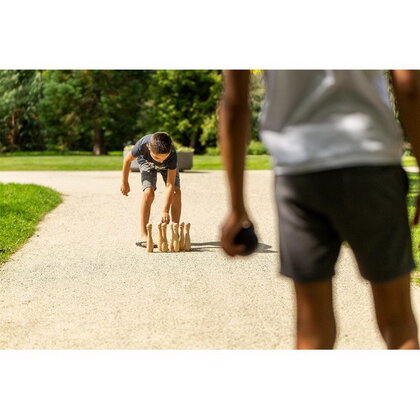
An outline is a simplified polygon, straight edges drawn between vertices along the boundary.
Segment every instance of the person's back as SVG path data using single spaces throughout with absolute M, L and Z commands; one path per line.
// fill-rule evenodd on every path
M 295 174 L 356 165 L 374 165 L 399 164 L 401 158 L 402 142 L 401 130 L 394 120 L 388 94 L 388 85 L 382 71 L 350 71 L 319 70 L 315 71 L 265 71 L 266 94 L 261 117 L 261 136 L 274 159 L 276 174 Z
M 272 155 L 276 178 L 276 195 L 280 244 L 281 273 L 294 281 L 297 311 L 297 348 L 332 348 L 337 337 L 333 304 L 332 281 L 341 245 L 345 240 L 353 250 L 362 276 L 371 282 L 378 325 L 388 348 L 418 348 L 417 328 L 410 302 L 410 272 L 415 266 L 412 255 L 410 232 L 406 207 L 407 177 L 400 165 L 402 149 L 402 133 L 394 118 L 387 94 L 387 86 L 382 71 L 320 71 L 266 71 L 266 95 L 261 120 L 261 135 Z M 249 72 L 231 71 L 226 73 L 225 88 L 220 117 L 220 140 L 230 187 L 231 211 L 222 228 L 222 245 L 228 256 L 240 255 L 243 249 L 234 243 L 235 236 L 245 221 L 249 222 L 243 198 L 244 143 L 249 135 L 248 104 Z M 409 83 L 404 84 L 404 76 L 397 75 L 396 94 L 418 161 L 420 156 L 420 129 L 412 112 L 420 112 L 420 79 L 413 92 Z

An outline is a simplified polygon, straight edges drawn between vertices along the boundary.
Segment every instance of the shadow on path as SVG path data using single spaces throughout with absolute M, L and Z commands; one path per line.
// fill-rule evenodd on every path
M 199 173 L 197 174 L 206 173 L 210 173 L 210 171 L 208 170 L 181 170 L 180 172 L 183 174 L 195 174 Z
M 191 245 L 192 247 L 190 252 L 215 252 L 216 249 L 221 248 L 221 244 L 219 240 L 218 242 L 212 242 L 192 243 Z M 254 253 L 278 253 L 278 251 L 271 250 L 272 246 L 267 244 L 259 243 L 257 249 Z

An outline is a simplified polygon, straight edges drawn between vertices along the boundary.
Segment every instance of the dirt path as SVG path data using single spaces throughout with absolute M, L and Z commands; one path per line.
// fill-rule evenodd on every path
M 35 235 L 7 263 L 0 267 L 0 348 L 87 349 L 285 349 L 294 347 L 294 307 L 292 290 L 289 281 L 277 275 L 278 247 L 271 190 L 273 179 L 270 171 L 249 171 L 247 178 L 248 197 L 253 200 L 249 210 L 256 223 L 262 245 L 259 252 L 247 259 L 227 259 L 218 246 L 218 228 L 226 210 L 224 174 L 220 171 L 181 173 L 183 192 L 183 221 L 190 221 L 193 252 L 172 254 L 148 253 L 133 245 L 138 238 L 139 173 L 131 173 L 131 191 L 129 198 L 119 194 L 120 172 L 0 172 L 0 182 L 36 183 L 54 188 L 63 194 L 64 202 L 44 219 Z M 337 348 L 356 349 L 384 348 L 376 329 L 368 285 L 357 274 L 351 254 L 344 248 L 340 257 L 335 285 L 339 333 Z M 163 184 L 160 179 L 151 219 L 156 231 L 162 202 Z M 420 321 L 420 287 L 413 286 L 416 316 Z

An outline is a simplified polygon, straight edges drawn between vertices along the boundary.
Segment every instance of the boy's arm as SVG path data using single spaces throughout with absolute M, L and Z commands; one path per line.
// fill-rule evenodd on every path
M 164 200 L 164 204 L 162 214 L 162 222 L 164 223 L 168 223 L 170 222 L 169 211 L 172 204 L 173 197 L 175 189 L 176 169 L 168 169 L 167 173 L 166 190 L 166 194 Z M 178 223 L 180 222 L 178 221 L 174 221 Z
M 419 167 L 420 163 L 420 71 L 402 70 L 393 70 L 391 73 L 395 97 L 399 113 L 400 120 L 406 135 L 412 146 L 413 152 Z M 420 215 L 420 200 L 418 196 L 417 201 L 417 206 L 413 222 L 415 224 L 419 223 Z
M 230 195 L 231 210 L 222 227 L 222 233 L 221 240 L 223 248 L 228 255 L 233 256 L 243 253 L 244 245 L 234 245 L 233 242 L 235 236 L 241 228 L 244 220 L 249 220 L 245 209 L 243 193 L 243 184 L 246 147 L 250 134 L 249 84 L 250 75 L 250 71 L 226 71 L 224 75 L 224 91 L 221 103 L 219 130 L 219 137 L 222 155 L 228 179 Z
M 127 196 L 130 191 L 130 188 L 128 180 L 130 171 L 131 163 L 132 161 L 136 159 L 137 158 L 133 156 L 131 152 L 126 155 L 126 156 L 123 161 L 122 178 L 122 183 L 120 189 L 122 193 L 122 194 Z

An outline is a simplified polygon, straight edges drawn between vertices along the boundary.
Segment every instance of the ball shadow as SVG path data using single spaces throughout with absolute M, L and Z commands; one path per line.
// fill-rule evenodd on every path
M 220 241 L 216 241 L 218 242 L 210 242 L 192 243 L 192 247 L 190 252 L 215 252 L 216 249 L 221 249 L 221 245 Z M 253 253 L 278 253 L 278 251 L 276 251 L 272 250 L 272 246 L 267 244 L 261 243 L 259 243 L 257 248 L 255 252 Z

